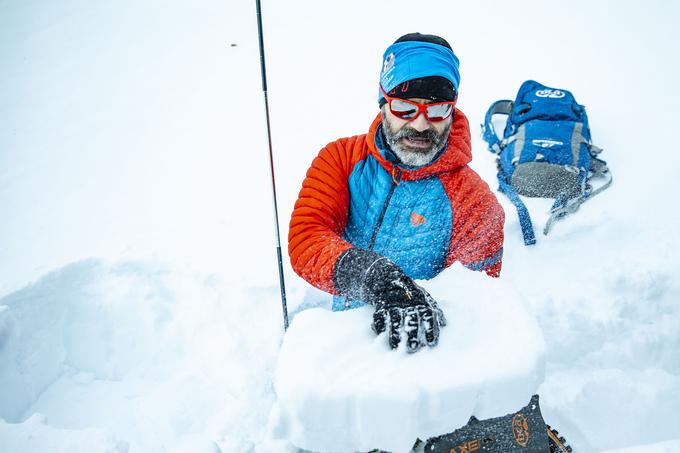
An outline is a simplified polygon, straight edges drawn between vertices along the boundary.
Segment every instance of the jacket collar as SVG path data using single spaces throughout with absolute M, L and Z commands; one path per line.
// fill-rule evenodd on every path
M 472 158 L 469 125 L 466 117 L 460 110 L 456 109 L 448 139 L 445 149 L 436 156 L 434 162 L 422 167 L 410 167 L 399 163 L 394 154 L 386 144 L 382 132 L 381 113 L 375 118 L 366 137 L 367 144 L 372 155 L 390 174 L 394 174 L 397 170 L 401 171 L 401 180 L 413 180 L 424 179 L 443 172 L 452 171 L 469 163 Z

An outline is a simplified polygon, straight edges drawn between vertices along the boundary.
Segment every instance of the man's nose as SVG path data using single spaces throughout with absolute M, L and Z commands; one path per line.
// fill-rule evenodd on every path
M 430 128 L 431 128 L 431 125 L 427 119 L 424 113 L 421 112 L 415 119 L 410 122 L 409 126 L 418 131 L 421 132 Z

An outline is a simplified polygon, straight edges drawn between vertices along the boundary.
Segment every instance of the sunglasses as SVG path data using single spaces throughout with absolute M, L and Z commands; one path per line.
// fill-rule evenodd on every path
M 388 102 L 389 108 L 391 113 L 401 119 L 410 121 L 415 119 L 419 116 L 421 112 L 425 115 L 426 119 L 431 122 L 437 122 L 445 120 L 453 113 L 456 101 L 452 101 L 424 104 L 419 103 L 399 98 L 391 97 L 384 90 L 380 85 L 380 90 L 385 98 Z

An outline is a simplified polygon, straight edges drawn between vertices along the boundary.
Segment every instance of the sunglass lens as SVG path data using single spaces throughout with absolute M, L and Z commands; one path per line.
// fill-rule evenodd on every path
M 414 118 L 418 111 L 417 107 L 414 105 L 405 101 L 398 99 L 392 99 L 390 102 L 390 109 L 393 114 L 401 118 L 406 119 Z
M 437 121 L 442 120 L 448 117 L 451 113 L 453 108 L 453 104 L 435 104 L 437 105 L 427 106 L 427 114 L 431 121 Z

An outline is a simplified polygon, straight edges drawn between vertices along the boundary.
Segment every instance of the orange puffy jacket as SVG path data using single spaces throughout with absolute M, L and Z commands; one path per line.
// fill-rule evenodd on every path
M 392 162 L 384 144 L 380 114 L 374 121 L 367 134 L 337 140 L 323 148 L 308 170 L 292 214 L 289 231 L 289 253 L 293 269 L 313 286 L 337 295 L 333 277 L 336 260 L 347 249 L 354 247 L 372 250 L 386 256 L 402 268 L 406 274 L 416 279 L 431 278 L 457 260 L 470 269 L 484 271 L 493 276 L 499 276 L 502 260 L 504 212 L 486 183 L 467 165 L 471 159 L 470 133 L 467 117 L 456 109 L 446 149 L 431 165 L 411 169 Z

